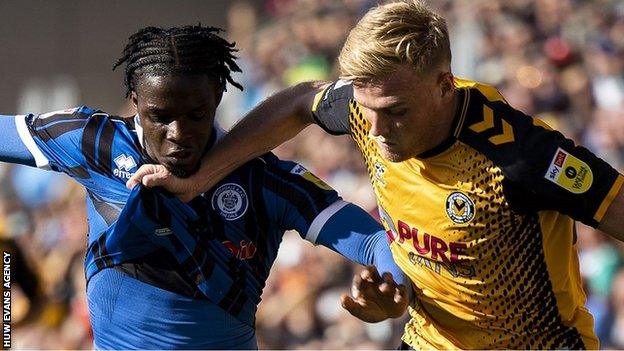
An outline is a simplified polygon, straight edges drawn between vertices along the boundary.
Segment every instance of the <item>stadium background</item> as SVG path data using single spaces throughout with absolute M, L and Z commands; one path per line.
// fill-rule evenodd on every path
M 0 111 L 5 114 L 49 111 L 83 104 L 121 115 L 134 113 L 123 98 L 122 73 L 109 70 L 129 35 L 144 25 L 178 25 L 200 23 L 227 28 L 227 37 L 237 42 L 243 74 L 236 77 L 245 87 L 244 93 L 230 88 L 217 114 L 226 128 L 268 94 L 304 79 L 332 79 L 336 77 L 336 57 L 347 32 L 375 1 L 361 0 L 278 0 L 235 1 L 92 0 L 20 1 L 0 1 Z M 429 2 L 448 19 L 453 47 L 454 74 L 496 84 L 514 107 L 538 116 L 624 171 L 624 2 L 615 0 L 449 0 Z M 13 348 L 91 348 L 90 333 L 84 293 L 83 256 L 86 228 L 83 191 L 64 176 L 0 163 L 0 234 L 17 242 L 44 283 L 47 303 L 40 319 L 13 331 Z M 371 325 L 360 322 L 339 308 L 339 294 L 348 290 L 355 267 L 323 248 L 314 248 L 291 233 L 286 236 L 266 287 L 257 321 L 260 348 L 311 348 L 315 349 L 396 348 L 402 329 L 402 320 Z M 624 246 L 593 229 L 578 224 L 578 245 L 582 271 L 589 297 L 588 304 L 596 319 L 596 329 L 604 347 L 624 348 Z M 344 197 L 375 213 L 375 202 L 359 154 L 348 138 L 329 137 L 314 126 L 276 151 L 281 157 L 297 159 L 341 192 Z M 29 309 L 28 302 L 14 289 L 13 316 L 14 323 Z

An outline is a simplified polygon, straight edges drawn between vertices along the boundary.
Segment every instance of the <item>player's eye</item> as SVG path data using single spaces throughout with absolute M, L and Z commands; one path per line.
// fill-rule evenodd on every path
M 162 124 L 168 124 L 173 120 L 170 116 L 166 115 L 162 115 L 150 114 L 149 117 L 152 122 Z
M 392 117 L 401 117 L 405 115 L 408 111 L 408 109 L 406 108 L 401 108 L 397 109 L 391 109 L 387 111 L 387 114 Z

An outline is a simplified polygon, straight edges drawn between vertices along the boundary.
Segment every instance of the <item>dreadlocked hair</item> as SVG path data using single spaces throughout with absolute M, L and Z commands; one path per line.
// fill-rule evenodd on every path
M 215 27 L 205 27 L 200 25 L 167 28 L 157 27 L 146 27 L 129 37 L 128 42 L 123 51 L 123 56 L 114 63 L 113 70 L 125 63 L 125 74 L 124 83 L 127 89 L 126 96 L 127 98 L 136 87 L 137 79 L 145 74 L 156 75 L 183 74 L 205 74 L 217 81 L 224 91 L 228 82 L 242 91 L 242 86 L 231 78 L 231 72 L 241 72 L 240 68 L 235 61 L 235 43 L 231 43 L 222 38 L 217 34 L 223 30 Z

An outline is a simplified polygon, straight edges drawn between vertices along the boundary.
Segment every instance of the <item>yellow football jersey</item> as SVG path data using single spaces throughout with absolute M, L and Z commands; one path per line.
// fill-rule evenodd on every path
M 312 108 L 313 115 L 319 125 L 332 134 L 351 134 L 363 154 L 377 199 L 382 220 L 390 238 L 394 259 L 413 283 L 416 298 L 409 310 L 411 317 L 402 339 L 414 349 L 500 349 L 504 348 L 525 349 L 598 348 L 599 344 L 593 329 L 593 319 L 586 308 L 575 245 L 574 218 L 596 227 L 624 181 L 617 171 L 585 149 L 577 146 L 539 120 L 525 115 L 509 106 L 494 87 L 456 78 L 456 89 L 459 100 L 450 138 L 435 149 L 403 162 L 391 163 L 381 156 L 374 138 L 369 135 L 370 126 L 353 96 L 353 88 L 348 82 L 338 81 L 319 93 Z

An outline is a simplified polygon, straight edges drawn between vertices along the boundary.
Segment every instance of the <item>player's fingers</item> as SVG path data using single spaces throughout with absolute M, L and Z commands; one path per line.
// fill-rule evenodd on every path
M 161 186 L 166 187 L 167 184 L 171 177 L 171 173 L 162 166 L 156 165 L 157 172 L 149 174 L 144 176 L 142 180 L 143 185 L 147 187 L 152 187 Z M 167 189 L 170 190 L 172 189 Z
M 126 183 L 126 188 L 130 189 L 134 188 L 137 185 L 142 183 L 142 179 L 147 175 L 156 172 L 154 165 L 148 164 L 141 166 L 130 178 Z
M 142 184 L 147 187 L 152 187 L 159 186 L 163 184 L 165 179 L 164 179 L 162 174 L 157 173 L 155 174 L 151 174 L 144 176 L 142 180 Z
M 345 309 L 351 314 L 359 318 L 362 314 L 362 306 L 354 299 L 346 294 L 341 295 L 341 306 Z
M 395 281 L 394 281 L 391 273 L 387 272 L 383 273 L 382 278 L 383 283 L 379 284 L 379 289 L 382 294 L 389 297 L 393 297 L 396 289 L 396 285 Z
M 360 298 L 363 287 L 363 282 L 364 282 L 360 275 L 356 274 L 353 278 L 351 288 L 351 293 L 354 298 Z
M 140 181 L 136 179 L 132 178 L 130 178 L 126 183 L 127 190 L 128 189 L 133 189 L 136 185 L 140 184 Z
M 394 301 L 398 304 L 405 304 L 409 303 L 409 297 L 408 295 L 406 286 L 402 284 L 401 284 L 396 287 L 394 297 Z
M 360 276 L 365 280 L 371 282 L 380 282 L 381 278 L 375 266 L 366 266 L 365 269 L 360 272 Z

